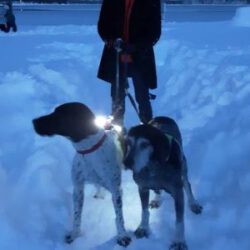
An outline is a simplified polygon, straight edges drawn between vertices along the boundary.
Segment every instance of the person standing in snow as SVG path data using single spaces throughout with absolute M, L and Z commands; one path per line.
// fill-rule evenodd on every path
M 136 100 L 139 106 L 139 112 L 140 120 L 145 123 L 152 119 L 152 109 L 150 99 L 149 89 L 153 89 L 157 87 L 157 81 L 155 60 L 153 47 L 159 39 L 161 34 L 161 9 L 160 0 L 103 0 L 100 14 L 98 22 L 98 32 L 100 36 L 105 43 L 98 72 L 98 78 L 111 83 L 112 113 L 115 123 L 123 126 L 124 115 L 125 111 L 125 92 L 127 77 L 132 77 Z M 120 54 L 120 69 L 119 94 L 117 99 L 116 93 L 116 53 L 115 44 L 118 38 L 122 38 L 122 50 Z
M 11 2 L 8 2 L 3 5 L 4 15 L 3 13 L 4 21 L 3 23 L 0 23 L 0 30 L 7 33 L 11 30 L 12 27 L 12 31 L 16 32 L 17 30 L 17 28 L 15 20 L 15 16 L 14 16 Z

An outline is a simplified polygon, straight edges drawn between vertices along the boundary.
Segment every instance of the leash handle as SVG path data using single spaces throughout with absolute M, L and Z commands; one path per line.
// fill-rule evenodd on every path
M 122 46 L 124 42 L 123 41 L 121 38 L 117 38 L 114 42 L 113 46 L 117 52 L 121 52 L 122 50 Z

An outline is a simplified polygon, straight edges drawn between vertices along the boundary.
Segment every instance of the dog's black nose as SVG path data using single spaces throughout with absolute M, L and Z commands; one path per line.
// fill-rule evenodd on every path
M 32 120 L 33 126 L 33 127 L 36 133 L 39 134 L 40 130 L 39 132 L 39 124 L 38 119 L 34 119 Z
M 41 118 L 35 118 L 37 119 L 33 119 L 33 121 L 32 121 L 34 129 L 36 133 L 43 136 L 44 135 L 46 135 L 46 131 L 45 131 L 43 123 L 41 122 Z
M 50 120 L 45 115 L 44 117 L 40 117 L 32 120 L 33 126 L 36 133 L 42 136 L 52 136 L 54 134 L 53 129 L 53 125 Z

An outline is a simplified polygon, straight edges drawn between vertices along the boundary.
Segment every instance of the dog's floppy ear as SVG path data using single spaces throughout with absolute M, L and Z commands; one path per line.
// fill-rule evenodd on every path
M 173 165 L 177 167 L 182 166 L 183 161 L 183 157 L 181 148 L 179 143 L 174 139 L 173 138 L 171 145 L 171 150 L 168 161 L 171 165 Z
M 151 160 L 154 161 L 158 162 L 162 165 L 164 165 L 169 157 L 171 148 L 171 143 L 168 138 L 162 131 L 157 128 L 147 124 L 142 124 L 144 125 L 139 125 L 131 128 L 129 131 L 128 136 L 133 136 L 137 138 L 143 138 L 147 139 L 151 143 L 153 148 L 153 152 Z

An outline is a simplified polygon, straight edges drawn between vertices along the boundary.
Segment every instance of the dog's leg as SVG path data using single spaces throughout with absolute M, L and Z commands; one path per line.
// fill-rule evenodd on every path
M 188 249 L 186 243 L 185 244 L 184 227 L 184 198 L 183 189 L 181 188 L 177 188 L 176 192 L 173 195 L 173 197 L 175 202 L 176 222 L 175 234 L 175 238 L 169 249 L 172 250 L 186 250 Z
M 141 189 L 139 187 L 139 193 L 141 202 L 142 212 L 141 218 L 141 222 L 138 228 L 136 229 L 135 234 L 135 235 L 137 238 L 148 237 L 150 232 L 149 231 L 149 190 Z
M 116 219 L 116 225 L 118 234 L 117 243 L 122 246 L 127 246 L 130 244 L 131 240 L 131 239 L 127 234 L 125 230 L 124 224 L 124 220 L 122 208 L 122 192 L 120 188 L 119 187 L 117 191 L 116 189 L 113 193 L 112 191 L 112 199 L 115 211 Z
M 74 184 L 73 197 L 73 213 L 74 211 L 73 218 L 73 228 L 71 232 L 65 236 L 65 239 L 66 243 L 70 243 L 74 241 L 80 234 L 81 218 L 83 204 L 84 196 L 83 184 L 82 182 L 80 183 Z
M 160 207 L 162 202 L 161 195 L 161 191 L 156 191 L 154 192 L 155 194 L 154 198 L 150 201 L 149 206 L 151 209 L 158 208 Z
M 183 161 L 182 172 L 183 180 L 183 184 L 185 191 L 187 195 L 189 207 L 192 212 L 196 214 L 200 214 L 201 213 L 203 208 L 202 207 L 195 199 L 192 190 L 191 185 L 188 179 L 187 162 L 187 161 L 184 155 Z

